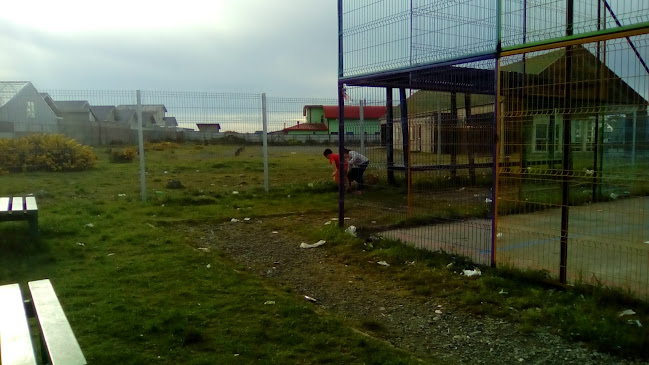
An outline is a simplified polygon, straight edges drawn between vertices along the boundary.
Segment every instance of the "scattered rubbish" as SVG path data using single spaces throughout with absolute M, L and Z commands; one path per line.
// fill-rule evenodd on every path
M 157 228 L 155 226 L 149 223 L 146 223 L 146 225 L 150 226 L 152 228 Z
M 649 244 L 649 241 L 646 241 L 643 243 L 648 244 Z
M 332 223 L 331 221 L 328 221 L 324 223 L 324 225 L 328 225 Z
M 476 276 L 480 276 L 481 274 L 481 272 L 479 268 L 474 268 L 474 270 L 463 270 L 463 274 L 468 277 Z
M 235 218 L 233 218 L 232 217 L 231 222 L 239 222 L 239 220 Z
M 164 171 L 164 174 L 167 174 L 168 172 L 169 171 Z
M 346 230 L 346 232 L 350 234 L 355 237 L 357 236 L 356 232 L 357 230 L 355 226 L 351 225 Z
M 349 220 L 352 218 L 348 217 L 344 217 L 344 220 Z
M 462 191 L 465 190 L 465 187 L 460 187 L 462 188 L 458 189 L 458 191 Z
M 369 250 L 373 249 L 373 244 L 371 243 L 364 243 L 364 246 L 369 249 L 371 249 Z
M 210 269 L 208 268 L 211 268 L 211 264 L 208 264 L 207 263 L 206 268 Z
M 110 253 L 106 256 L 111 256 L 115 255 L 115 253 Z
M 77 242 L 77 245 L 81 246 L 85 246 L 85 244 L 81 242 Z
M 272 301 L 270 300 L 265 302 L 264 301 L 264 305 L 274 305 L 275 303 L 275 301 Z
M 308 183 L 308 187 L 313 188 L 314 186 L 314 184 L 312 183 Z
M 488 198 L 485 198 L 485 203 L 492 203 L 492 199 Z
M 325 240 L 321 240 L 317 242 L 312 244 L 308 244 L 304 242 L 303 241 L 300 245 L 301 248 L 315 248 L 323 245 L 327 242 Z
M 637 313 L 632 310 L 633 309 L 628 309 L 619 313 L 618 316 L 621 317 L 627 315 L 634 315 Z
M 413 265 L 417 262 L 413 261 L 406 261 L 405 263 L 408 265 Z
M 273 231 L 270 233 L 274 234 L 278 234 L 280 232 L 277 231 Z
M 434 313 L 438 314 L 442 314 L 444 313 L 440 310 L 438 309 L 434 311 L 436 312 Z
M 232 194 L 236 194 L 234 195 L 239 194 L 239 192 L 235 190 L 236 191 L 232 191 Z
M 507 294 L 509 293 L 503 290 L 505 289 L 501 289 L 499 292 L 500 295 Z
M 92 228 L 95 226 L 91 223 L 89 223 L 85 225 L 85 227 Z
M 287 198 L 291 198 L 291 197 L 290 193 L 288 196 L 287 194 Z
M 309 301 L 313 302 L 317 302 L 317 300 L 316 299 L 309 296 L 306 296 L 305 294 L 304 298 Z
M 496 237 L 497 236 L 499 238 L 503 236 L 503 234 L 501 233 L 497 233 Z
M 618 197 L 618 195 L 614 193 L 611 193 L 610 196 L 612 199 L 617 199 Z
M 124 197 L 127 195 L 125 194 L 118 194 L 119 197 Z
M 338 218 L 331 218 L 332 221 L 338 221 Z
M 250 221 L 251 218 L 247 217 L 246 218 L 245 216 L 244 221 Z
M 585 171 L 586 175 L 593 175 L 594 171 L 595 170 L 590 170 L 588 169 Z
M 376 263 L 383 266 L 390 266 L 390 264 L 389 264 L 385 261 L 380 261 Z
M 200 250 L 204 252 L 208 252 L 210 251 L 209 248 L 203 247 L 199 247 L 198 250 Z
M 638 320 L 627 320 L 627 324 L 633 325 L 637 325 L 639 327 L 643 327 L 640 321 Z
M 372 224 L 376 224 L 376 221 L 371 221 Z
M 450 268 L 454 265 L 452 261 L 451 263 L 447 264 L 446 267 L 449 268 Z

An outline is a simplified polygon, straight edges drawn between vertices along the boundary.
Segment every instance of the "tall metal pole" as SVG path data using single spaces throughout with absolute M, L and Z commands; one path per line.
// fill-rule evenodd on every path
M 365 135 L 364 114 L 364 108 L 366 104 L 366 103 L 365 99 L 364 99 L 360 101 L 360 119 L 359 124 L 361 137 L 360 138 L 360 146 L 361 154 L 365 156 Z
M 394 140 L 393 136 L 394 132 L 393 127 L 394 112 L 393 105 L 393 89 L 389 87 L 386 90 L 386 107 L 387 111 L 386 118 L 386 133 L 387 173 L 388 183 L 391 185 L 395 184 L 394 171 Z
M 339 82 L 338 89 L 338 103 L 339 107 L 338 114 L 338 146 L 339 162 L 338 175 L 339 201 L 338 224 L 342 229 L 344 226 L 344 197 L 345 189 L 344 150 L 344 136 L 345 138 L 344 129 L 344 85 Z
M 560 283 L 567 283 L 568 234 L 569 236 L 569 197 L 571 164 L 571 115 L 569 109 L 572 105 L 571 101 L 572 57 L 572 46 L 566 46 L 566 66 L 564 88 L 563 109 L 564 113 L 563 124 L 564 129 L 563 136 L 562 187 L 561 231 L 560 248 Z M 573 0 L 567 0 L 566 13 L 566 36 L 572 36 L 574 23 L 574 4 Z
M 262 92 L 262 117 L 263 131 L 262 136 L 263 152 L 264 174 L 264 184 L 265 192 L 268 193 L 269 191 L 269 177 L 268 154 L 268 146 L 267 123 L 267 105 L 266 94 Z
M 142 104 L 141 101 L 141 91 L 137 89 L 136 93 L 137 105 L 136 109 L 137 113 L 138 129 L 138 139 L 139 153 L 140 175 L 140 181 L 141 197 L 142 201 L 147 201 L 146 184 L 146 174 L 144 149 L 143 138 Z
M 403 154 L 404 170 L 405 174 L 406 186 L 410 187 L 410 179 L 409 172 L 410 174 L 409 151 L 409 128 L 407 106 L 407 102 L 405 88 L 399 88 L 400 100 L 400 105 L 402 137 Z
M 495 75 L 494 100 L 493 142 L 492 157 L 493 162 L 492 169 L 492 183 L 491 208 L 492 212 L 491 247 L 491 252 L 490 263 L 491 267 L 496 267 L 497 234 L 498 218 L 498 202 L 500 151 L 501 138 L 500 137 L 501 111 L 501 74 L 500 69 L 501 53 L 501 18 L 502 0 L 498 0 L 497 4 L 496 57 L 494 71 Z

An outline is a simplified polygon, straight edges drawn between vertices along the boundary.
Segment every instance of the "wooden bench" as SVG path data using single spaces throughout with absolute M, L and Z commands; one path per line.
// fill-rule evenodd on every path
M 40 329 L 40 346 L 42 363 L 56 365 L 67 365 L 86 364 L 85 358 L 74 335 L 49 279 L 29 282 L 28 284 L 31 295 L 31 301 L 23 301 L 22 293 L 18 284 L 12 284 L 0 286 L 0 364 L 5 365 L 38 365 L 36 353 L 29 327 L 28 317 L 37 317 Z
M 0 197 L 0 221 L 14 221 L 25 220 L 29 222 L 30 230 L 35 235 L 38 231 L 38 210 L 35 197 L 29 196 L 27 197 Z

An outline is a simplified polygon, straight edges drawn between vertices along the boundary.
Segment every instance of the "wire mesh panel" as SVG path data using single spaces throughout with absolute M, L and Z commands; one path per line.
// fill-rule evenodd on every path
M 453 1 L 441 0 L 429 1 L 419 0 L 407 2 L 383 0 L 371 2 L 345 0 L 343 4 L 342 22 L 343 66 L 342 72 L 344 77 L 397 69 L 464 57 L 476 54 L 495 53 L 497 36 L 496 21 L 496 2 L 489 0 L 467 0 Z
M 574 35 L 580 35 L 592 32 L 602 32 L 616 28 L 634 26 L 643 23 L 649 22 L 649 4 L 643 0 L 626 0 L 622 1 L 608 0 L 575 0 L 571 1 L 559 0 L 508 0 L 502 2 L 502 31 L 501 35 L 503 48 L 520 46 L 526 44 L 562 38 L 566 35 L 567 17 L 569 10 L 568 4 L 572 2 L 573 18 L 572 31 Z
M 564 266 L 568 281 L 575 282 L 601 283 L 631 290 L 643 296 L 647 295 L 649 247 L 646 243 L 648 228 L 646 219 L 649 164 L 649 140 L 647 118 L 649 72 L 642 63 L 649 55 L 649 36 L 642 35 L 506 57 L 501 60 L 501 78 L 502 118 L 500 124 L 501 139 L 498 194 L 498 261 L 547 270 L 556 276 Z

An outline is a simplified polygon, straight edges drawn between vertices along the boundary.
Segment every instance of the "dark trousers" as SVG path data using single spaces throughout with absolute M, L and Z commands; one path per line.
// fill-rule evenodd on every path
M 351 181 L 356 181 L 358 184 L 358 190 L 362 190 L 364 186 L 364 182 L 363 175 L 369 164 L 369 161 L 357 166 L 352 167 L 348 173 L 348 178 L 351 184 Z

